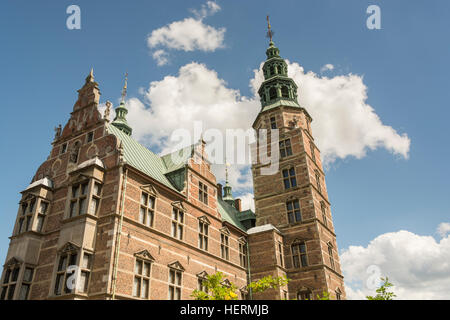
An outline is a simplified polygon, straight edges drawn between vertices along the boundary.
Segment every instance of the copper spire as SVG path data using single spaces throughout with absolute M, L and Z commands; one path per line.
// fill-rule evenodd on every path
M 127 92 L 127 82 L 128 74 L 126 71 L 125 78 L 125 82 L 122 92 L 121 103 L 125 103 L 124 102 Z

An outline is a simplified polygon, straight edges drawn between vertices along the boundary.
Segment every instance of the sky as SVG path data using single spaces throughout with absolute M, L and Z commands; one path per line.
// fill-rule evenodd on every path
M 5 258 L 22 191 L 28 186 L 36 170 L 49 154 L 55 126 L 66 123 L 80 88 L 92 67 L 102 93 L 100 109 L 108 99 L 116 106 L 119 102 L 125 73 L 129 73 L 127 105 L 134 137 L 156 153 L 166 153 L 173 145 L 169 137 L 178 128 L 192 129 L 193 121 L 202 121 L 207 129 L 249 128 L 260 108 L 259 99 L 255 94 L 262 79 L 261 67 L 268 46 L 266 17 L 269 13 L 276 44 L 289 65 L 289 74 L 298 84 L 299 103 L 313 116 L 313 132 L 326 166 L 326 181 L 348 297 L 356 300 L 373 293 L 380 275 L 390 277 L 399 299 L 450 299 L 450 220 L 448 127 L 450 91 L 448 82 L 450 49 L 448 38 L 450 2 L 442 0 L 424 2 L 398 1 L 329 0 L 231 1 L 98 1 L 3 1 L 0 5 L 0 36 L 2 47 L 0 54 L 3 135 L 0 139 L 3 182 L 0 186 L 0 261 Z M 230 178 L 236 198 L 240 196 L 247 208 L 252 205 L 252 183 L 248 165 L 230 167 Z M 368 6 L 376 4 L 380 10 L 381 29 L 367 28 Z M 81 29 L 68 29 L 67 22 L 73 11 L 65 12 L 73 3 L 80 8 Z M 223 166 L 215 166 L 219 181 L 224 179 Z

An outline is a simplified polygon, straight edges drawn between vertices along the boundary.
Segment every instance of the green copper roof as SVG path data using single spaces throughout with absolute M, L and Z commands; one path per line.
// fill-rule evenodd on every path
M 281 99 L 277 99 L 277 100 L 270 104 L 262 107 L 261 111 L 259 112 L 262 112 L 275 108 L 283 106 L 295 107 L 300 108 L 300 106 L 297 102 L 290 100 Z
M 175 171 L 184 167 L 187 162 L 193 155 L 194 149 L 196 145 L 197 144 L 194 144 L 187 147 L 180 149 L 176 151 L 162 156 L 161 158 L 163 161 L 166 167 L 166 173 L 170 172 Z
M 116 116 L 111 124 L 121 130 L 128 135 L 132 135 L 132 129 L 128 124 L 126 118 L 128 111 L 125 106 L 125 103 L 122 101 L 119 106 L 120 107 L 115 108 Z
M 184 171 L 182 169 L 194 150 L 195 144 L 179 150 L 173 153 L 161 157 L 157 155 L 136 141 L 124 131 L 110 124 L 107 128 L 109 133 L 114 135 L 122 142 L 124 153 L 124 158 L 127 164 L 135 168 L 163 184 L 173 190 L 178 192 L 181 191 L 184 181 Z M 246 229 L 237 216 L 241 214 L 231 205 L 227 203 L 222 199 L 218 199 L 217 207 L 222 219 L 242 230 L 246 232 Z M 174 153 L 178 153 L 183 161 L 175 163 L 171 157 Z
M 238 218 L 239 213 L 238 210 L 226 202 L 222 199 L 218 198 L 217 204 L 218 210 L 222 218 L 222 220 L 227 222 L 235 226 L 243 231 L 246 231 L 246 229 L 243 224 L 242 224 Z
M 129 165 L 139 170 L 163 184 L 171 189 L 176 190 L 172 185 L 165 175 L 167 171 L 163 160 L 157 155 L 136 141 L 129 135 L 113 125 L 109 125 L 107 131 L 113 134 L 122 142 L 124 150 L 124 158 Z

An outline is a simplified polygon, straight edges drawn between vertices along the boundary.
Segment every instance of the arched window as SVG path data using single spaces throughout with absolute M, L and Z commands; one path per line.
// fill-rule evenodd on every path
M 272 100 L 276 99 L 277 95 L 277 91 L 276 88 L 273 87 L 269 89 L 269 99 Z
M 287 86 L 282 86 L 281 90 L 281 94 L 283 98 L 289 98 L 289 90 Z

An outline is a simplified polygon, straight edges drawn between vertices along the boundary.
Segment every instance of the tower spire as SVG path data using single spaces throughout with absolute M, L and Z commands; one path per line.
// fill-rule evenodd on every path
M 268 28 L 267 37 L 269 37 L 270 41 L 270 43 L 273 43 L 272 39 L 273 35 L 273 32 L 271 28 L 269 17 L 269 15 L 267 15 L 267 24 Z
M 127 84 L 128 76 L 128 72 L 126 72 L 125 77 L 125 81 L 124 86 L 122 90 L 121 102 L 122 104 L 125 100 L 125 99 L 127 92 Z
M 229 185 L 228 174 L 228 169 L 231 165 L 227 162 L 225 167 L 226 179 L 224 189 L 224 193 L 223 200 L 230 204 L 230 205 L 234 206 L 234 199 L 232 193 L 232 188 L 230 184 Z
M 127 108 L 125 106 L 125 99 L 127 91 L 127 87 L 128 73 L 126 73 L 125 76 L 125 82 L 124 86 L 122 90 L 120 106 L 115 109 L 116 115 L 112 123 L 111 124 L 113 125 L 125 133 L 125 134 L 130 135 L 132 134 L 132 129 L 128 124 L 126 118 L 126 116 L 128 112 Z

